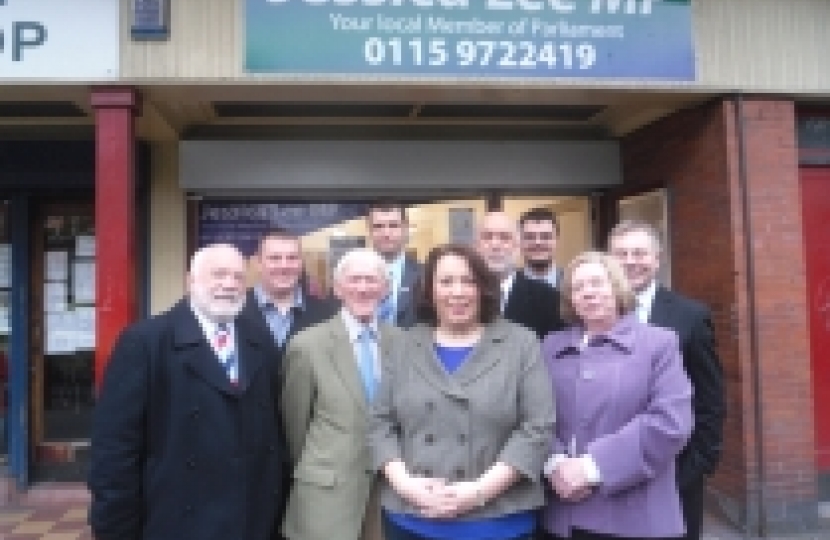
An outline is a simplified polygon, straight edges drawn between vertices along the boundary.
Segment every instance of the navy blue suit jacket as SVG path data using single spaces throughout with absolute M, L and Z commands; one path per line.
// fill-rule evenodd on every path
M 703 304 L 662 287 L 658 286 L 649 316 L 649 323 L 676 331 L 679 339 L 684 367 L 694 389 L 693 404 L 695 421 L 691 438 L 679 456 L 677 466 L 678 484 L 682 488 L 713 472 L 720 458 L 722 447 L 722 430 L 725 414 L 725 397 L 722 367 L 715 348 L 715 341 L 710 312 Z

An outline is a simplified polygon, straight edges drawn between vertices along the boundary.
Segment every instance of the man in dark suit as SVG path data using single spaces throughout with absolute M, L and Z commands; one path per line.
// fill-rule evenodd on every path
M 684 367 L 692 383 L 694 391 L 693 403 L 695 422 L 691 438 L 677 460 L 677 478 L 687 531 L 685 539 L 699 540 L 703 511 L 703 500 L 705 477 L 713 472 L 719 460 L 722 444 L 722 429 L 725 412 L 724 384 L 721 364 L 716 351 L 710 311 L 705 305 L 671 291 L 659 284 L 656 279 L 660 263 L 661 246 L 659 232 L 647 222 L 623 221 L 613 229 L 609 238 L 609 250 L 620 262 L 637 297 L 637 315 L 642 321 L 673 330 L 677 333 L 681 347 Z
M 373 249 L 386 261 L 389 280 L 389 294 L 381 303 L 379 310 L 379 317 L 382 321 L 390 323 L 402 328 L 412 327 L 417 321 L 416 306 L 414 300 L 415 289 L 422 272 L 421 264 L 406 254 L 406 247 L 409 237 L 409 226 L 405 205 L 396 201 L 378 201 L 370 206 L 367 215 L 367 226 Z
M 556 263 L 556 251 L 559 235 L 559 225 L 555 214 L 549 209 L 540 207 L 531 209 L 523 213 L 519 220 L 521 253 L 524 264 L 524 273 L 530 278 L 543 281 L 555 288 L 559 288 L 562 280 L 563 270 Z
M 523 272 L 516 271 L 516 263 L 518 252 L 518 228 L 516 222 L 504 212 L 494 211 L 485 214 L 478 224 L 476 232 L 477 249 L 484 259 L 492 272 L 496 273 L 501 281 L 502 295 L 502 314 L 506 319 L 531 329 L 541 340 L 549 333 L 564 327 L 560 314 L 560 297 L 558 291 L 544 282 L 527 277 Z
M 336 304 L 330 299 L 317 297 L 303 284 L 306 279 L 302 256 L 301 239 L 296 235 L 283 229 L 274 229 L 261 237 L 254 259 L 260 269 L 258 283 L 249 290 L 246 303 L 239 317 L 258 327 L 272 337 L 281 354 L 290 338 L 301 330 L 324 321 L 336 313 Z
M 129 326 L 120 337 L 110 358 L 93 421 L 89 484 L 92 495 L 89 519 L 96 540 L 159 540 L 175 538 L 270 540 L 278 527 L 277 505 L 281 498 L 284 442 L 279 420 L 271 343 L 237 316 L 245 301 L 245 262 L 241 253 L 231 245 L 217 244 L 198 250 L 191 260 L 187 283 L 188 295 L 167 312 Z

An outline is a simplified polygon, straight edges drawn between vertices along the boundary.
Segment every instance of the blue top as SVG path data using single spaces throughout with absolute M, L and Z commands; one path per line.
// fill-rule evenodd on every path
M 463 363 L 473 348 L 472 346 L 460 347 L 454 347 L 444 346 L 436 344 L 435 349 L 438 358 L 441 362 L 448 373 L 454 373 Z
M 387 516 L 395 525 L 425 538 L 440 540 L 507 540 L 517 538 L 531 533 L 535 526 L 535 513 L 531 511 L 524 511 L 493 518 L 469 520 L 455 519 L 429 519 L 407 514 L 386 512 Z
M 458 519 L 430 519 L 408 514 L 387 512 L 387 517 L 399 527 L 423 537 L 438 540 L 506 540 L 529 534 L 533 531 L 535 523 L 534 511 L 524 511 L 493 518 L 468 520 Z M 474 347 L 449 347 L 435 344 L 436 354 L 448 373 L 453 373 L 460 367 L 472 351 Z

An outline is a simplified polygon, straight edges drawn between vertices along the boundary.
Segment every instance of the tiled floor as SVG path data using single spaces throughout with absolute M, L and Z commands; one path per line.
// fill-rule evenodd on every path
M 86 523 L 87 513 L 87 505 L 45 505 L 29 509 L 0 509 L 0 539 L 5 540 L 91 540 L 92 536 Z
M 0 508 L 0 540 L 93 540 L 86 522 L 87 512 L 87 504 L 71 503 L 73 504 L 47 504 L 27 509 L 11 508 Z M 701 540 L 755 540 L 755 537 L 747 537 L 728 525 L 712 516 L 707 516 L 704 525 L 704 532 Z M 822 532 L 788 536 L 776 536 L 769 540 L 827 540 L 830 536 L 830 532 Z

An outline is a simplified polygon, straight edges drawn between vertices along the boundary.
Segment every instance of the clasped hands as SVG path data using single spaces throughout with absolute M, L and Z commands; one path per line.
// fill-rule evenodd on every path
M 584 463 L 581 458 L 564 457 L 558 464 L 548 477 L 551 487 L 562 500 L 573 502 L 578 502 L 592 493 L 593 485 L 589 480 Z
M 445 479 L 414 476 L 407 475 L 396 487 L 399 494 L 418 509 L 423 517 L 435 519 L 444 519 L 453 518 L 463 514 L 480 505 L 481 495 L 477 482 L 467 481 L 449 483 Z

